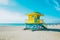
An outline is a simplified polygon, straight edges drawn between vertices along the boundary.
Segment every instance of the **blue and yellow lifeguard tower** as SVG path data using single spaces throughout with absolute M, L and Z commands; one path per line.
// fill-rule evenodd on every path
M 42 14 L 37 12 L 33 12 L 25 15 L 29 17 L 28 18 L 26 21 L 24 30 L 29 29 L 33 30 L 37 30 L 40 29 L 38 30 L 43 29 L 48 29 L 43 25 L 44 23 L 44 21 L 39 18 L 44 15 Z

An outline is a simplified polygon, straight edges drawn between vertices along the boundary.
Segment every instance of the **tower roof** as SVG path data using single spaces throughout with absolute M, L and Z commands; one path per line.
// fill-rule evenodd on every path
M 36 15 L 42 16 L 44 15 L 38 12 L 33 12 L 25 15 L 28 15 L 26 16 L 33 15 L 31 16 Z

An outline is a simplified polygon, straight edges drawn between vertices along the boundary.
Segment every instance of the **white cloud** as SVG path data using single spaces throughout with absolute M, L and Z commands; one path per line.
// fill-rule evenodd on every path
M 16 4 L 15 0 L 0 0 L 0 6 L 5 5 L 3 6 L 8 6 L 6 5 L 11 6 L 17 6 L 17 2 Z
M 9 1 L 10 0 L 0 0 L 0 4 L 4 5 L 8 5 Z
M 60 23 L 60 19 L 53 16 L 49 16 L 47 15 L 40 18 L 43 19 L 45 23 Z
M 1 7 L 0 12 L 0 23 L 24 23 L 26 18 L 28 18 L 23 15 L 22 14 L 22 13 L 13 12 L 7 11 L 9 10 L 3 9 Z M 60 19 L 55 18 L 51 16 L 42 16 L 44 17 L 40 19 L 44 19 L 45 23 L 56 23 L 60 22 Z
M 60 11 L 60 7 L 56 7 L 55 6 L 56 10 Z
M 21 15 L 21 13 L 10 12 L 10 11 L 4 9 L 0 9 L 0 23 L 19 23 L 24 22 L 24 21 L 26 17 Z
M 55 9 L 59 11 L 60 11 L 60 6 L 58 2 L 59 1 L 54 0 L 52 1 L 56 4 Z
M 58 8 L 60 6 L 58 2 L 59 1 L 54 0 L 53 2 L 55 3 Z
M 60 23 L 60 19 L 45 19 L 44 22 L 47 23 Z
M 26 17 L 22 15 L 22 13 L 15 12 L 15 10 L 13 10 L 14 8 L 10 10 L 10 8 L 15 7 L 17 4 L 14 0 L 0 0 L 0 6 L 5 5 L 3 7 L 0 7 L 0 23 L 24 23 L 26 18 Z M 27 10 L 27 8 L 25 9 L 25 7 L 22 7 L 22 6 L 20 7 L 23 10 L 22 12 L 24 13 L 26 13 L 27 11 L 24 10 Z M 8 6 L 11 6 L 11 7 L 7 7 L 7 9 L 6 8 L 5 9 L 3 8 L 8 5 Z M 29 9 L 28 12 L 29 12 Z M 12 10 L 12 12 L 11 11 Z M 9 10 L 9 11 L 8 10 Z M 14 11 L 14 12 L 13 11 Z
M 47 1 L 47 4 L 51 5 L 51 2 L 49 1 L 51 1 L 55 4 L 54 8 L 58 11 L 60 11 L 60 6 L 57 0 L 45 0 Z M 53 5 L 52 4 L 52 6 L 53 6 Z

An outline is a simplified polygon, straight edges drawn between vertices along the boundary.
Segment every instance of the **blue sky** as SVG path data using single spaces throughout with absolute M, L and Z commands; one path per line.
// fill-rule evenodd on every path
M 24 15 L 31 12 L 39 12 L 43 14 L 44 14 L 44 16 L 40 18 L 45 20 L 43 21 L 46 23 L 60 23 L 60 0 L 0 0 L 0 23 L 24 23 L 26 21 L 24 20 L 28 18 Z

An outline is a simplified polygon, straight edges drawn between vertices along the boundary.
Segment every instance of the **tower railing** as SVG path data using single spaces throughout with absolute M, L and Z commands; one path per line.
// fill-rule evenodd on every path
M 34 20 L 30 19 L 31 20 L 25 19 L 25 23 L 35 23 Z M 37 22 L 37 24 L 44 23 L 43 19 L 38 19 L 40 20 L 37 20 L 36 24 Z

